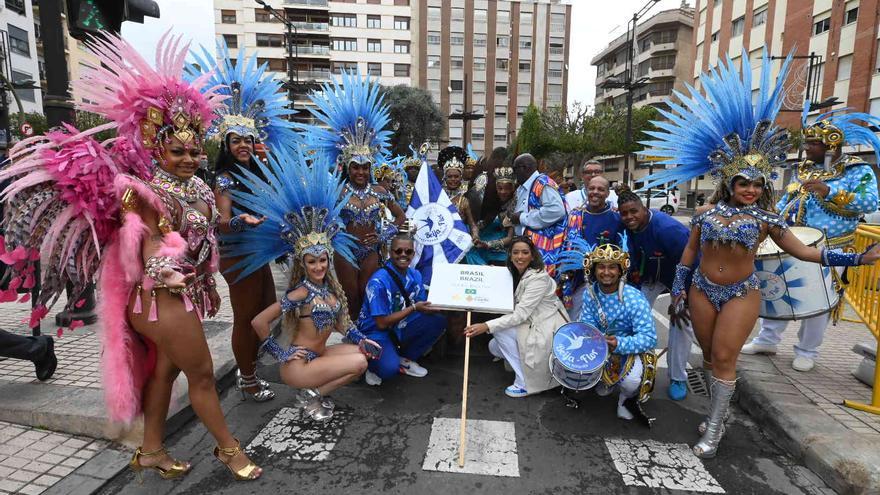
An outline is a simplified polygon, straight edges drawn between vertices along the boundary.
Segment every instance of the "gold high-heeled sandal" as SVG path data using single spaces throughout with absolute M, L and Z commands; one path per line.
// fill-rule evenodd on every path
M 213 455 L 222 463 L 226 466 L 236 479 L 240 481 L 247 480 L 255 480 L 263 473 L 256 474 L 261 468 L 249 460 L 248 464 L 236 471 L 229 464 L 234 457 L 242 452 L 239 441 L 236 438 L 236 447 L 230 448 L 223 448 L 218 445 L 214 448 Z M 227 457 L 226 461 L 220 458 L 220 453 Z
M 143 452 L 140 447 L 137 448 L 129 464 L 129 466 L 135 473 L 139 483 L 143 484 L 143 470 L 155 470 L 162 478 L 167 480 L 180 478 L 191 470 L 192 465 L 186 462 L 181 462 L 171 457 L 164 446 L 153 452 Z M 173 463 L 170 467 L 164 469 L 161 465 L 143 466 L 140 461 L 142 457 L 153 457 L 167 455 Z

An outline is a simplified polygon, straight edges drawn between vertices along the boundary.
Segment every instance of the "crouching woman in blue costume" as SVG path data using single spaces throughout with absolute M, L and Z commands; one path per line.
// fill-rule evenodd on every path
M 670 157 L 669 161 L 680 166 L 646 179 L 646 187 L 665 182 L 680 182 L 705 173 L 713 175 L 719 183 L 709 206 L 698 211 L 691 223 L 690 237 L 677 269 L 671 292 L 678 315 L 685 314 L 687 304 L 696 336 L 703 350 L 704 369 L 711 370 L 711 408 L 706 422 L 700 425 L 702 437 L 692 450 L 699 457 L 714 457 L 724 432 L 724 423 L 735 388 L 737 358 L 758 317 L 761 296 L 754 266 L 756 251 L 768 235 L 781 248 L 798 259 L 830 266 L 849 266 L 872 263 L 880 256 L 880 245 L 857 255 L 804 246 L 789 230 L 784 220 L 773 212 L 771 182 L 774 166 L 783 162 L 789 143 L 786 131 L 772 125 L 779 108 L 788 61 L 783 64 L 775 88 L 762 88 L 756 104 L 752 104 L 750 70 L 740 77 L 730 60 L 716 71 L 701 77 L 702 85 L 708 95 L 724 95 L 725 101 L 707 100 L 694 91 L 682 106 L 675 105 L 674 125 L 664 124 L 665 132 L 652 133 L 658 139 L 644 144 L 655 147 L 648 152 Z M 769 80 L 770 62 L 765 53 L 761 80 Z M 693 282 L 689 291 L 685 293 L 685 280 L 692 272 Z M 751 67 L 744 56 L 742 67 Z M 693 266 L 699 251 L 699 266 Z
M 309 168 L 303 156 L 289 150 L 270 156 L 268 165 L 262 167 L 263 176 L 270 179 L 264 182 L 254 174 L 239 177 L 251 191 L 260 191 L 259 195 L 234 191 L 237 201 L 268 219 L 263 224 L 230 237 L 230 250 L 245 257 L 234 269 L 240 269 L 244 276 L 269 260 L 288 254 L 292 263 L 289 287 L 283 297 L 257 315 L 251 322 L 256 333 L 263 341 L 260 347 L 261 354 L 268 354 L 281 363 L 281 379 L 289 386 L 300 389 L 297 401 L 313 419 L 323 421 L 332 418 L 334 405 L 326 395 L 360 377 L 367 368 L 368 356 L 377 356 L 382 349 L 356 329 L 348 315 L 346 295 L 330 266 L 335 252 L 345 258 L 352 259 L 353 238 L 344 233 L 338 221 L 339 211 L 348 198 L 340 194 L 343 185 L 338 182 L 338 174 L 327 172 L 326 164 L 319 161 Z M 352 344 L 326 345 L 332 331 L 342 332 Z M 280 317 L 281 333 L 271 336 L 271 324 Z

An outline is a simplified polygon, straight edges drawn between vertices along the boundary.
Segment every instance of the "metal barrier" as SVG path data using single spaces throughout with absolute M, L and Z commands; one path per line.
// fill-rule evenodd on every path
M 876 364 L 880 357 L 880 262 L 871 266 L 863 266 L 849 270 L 848 276 L 850 283 L 845 292 L 845 300 L 854 310 L 878 342 L 877 352 L 875 358 L 874 380 L 871 403 L 867 404 L 845 400 L 844 405 L 851 408 L 876 414 L 880 414 L 880 365 Z M 872 224 L 863 224 L 858 227 L 855 233 L 854 246 L 857 253 L 866 249 L 869 245 L 880 242 L 880 225 Z

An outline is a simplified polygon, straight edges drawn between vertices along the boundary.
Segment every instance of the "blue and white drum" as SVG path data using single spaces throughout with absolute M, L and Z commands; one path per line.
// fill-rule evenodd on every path
M 809 262 L 802 261 L 781 250 L 771 238 L 767 237 L 758 249 L 755 261 L 756 274 L 760 282 L 762 301 L 759 313 L 762 318 L 777 320 L 798 320 L 827 313 L 837 305 L 839 298 L 833 279 L 832 268 Z M 821 249 L 825 244 L 825 236 L 820 230 L 808 227 L 794 226 L 789 229 L 805 245 Z
M 552 352 L 549 359 L 550 371 L 554 378 L 564 387 L 574 390 L 586 390 L 596 385 L 600 379 L 609 354 L 608 348 L 604 334 L 594 327 L 583 322 L 572 322 L 564 325 L 555 332 L 552 343 Z

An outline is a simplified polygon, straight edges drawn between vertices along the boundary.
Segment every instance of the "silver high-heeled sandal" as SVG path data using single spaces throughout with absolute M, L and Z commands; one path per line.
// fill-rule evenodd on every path
M 333 416 L 334 412 L 331 407 L 327 407 L 324 403 L 324 399 L 316 389 L 301 389 L 296 398 L 298 408 L 299 407 L 303 408 L 307 415 L 316 421 L 322 422 L 330 420 Z M 332 401 L 329 403 L 332 405 Z
M 275 393 L 271 389 L 268 382 L 257 377 L 256 373 L 249 375 L 245 375 L 241 374 L 240 370 L 236 370 L 236 388 L 241 392 L 242 402 L 250 398 L 259 403 L 268 401 L 275 398 Z M 260 388 L 254 392 L 249 392 L 245 389 L 256 387 Z
M 711 408 L 707 425 L 706 431 L 697 444 L 693 447 L 693 451 L 696 456 L 702 458 L 713 458 L 717 453 L 718 447 L 724 434 L 724 418 L 728 411 L 730 406 L 730 400 L 735 390 L 736 380 L 731 381 L 719 379 L 713 376 L 713 381 L 711 387 Z

